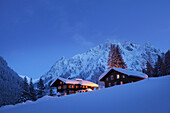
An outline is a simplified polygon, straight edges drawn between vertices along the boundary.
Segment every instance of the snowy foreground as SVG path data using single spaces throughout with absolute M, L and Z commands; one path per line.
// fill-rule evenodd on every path
M 27 102 L 23 104 L 11 105 L 0 108 L 0 113 L 170 113 L 170 75 L 166 76 L 157 78 L 150 78 L 139 82 L 122 85 L 104 89 L 97 91 L 90 92 L 78 94 L 76 94 L 60 97 L 49 97 L 47 96 L 35 102 Z

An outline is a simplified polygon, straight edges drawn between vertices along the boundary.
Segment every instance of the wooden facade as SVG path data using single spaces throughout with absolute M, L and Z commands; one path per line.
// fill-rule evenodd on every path
M 106 84 L 105 85 L 106 88 L 109 87 L 117 85 L 122 85 L 123 84 L 135 82 L 140 80 L 145 79 L 140 77 L 134 76 L 130 76 L 124 73 L 117 71 L 113 69 L 112 69 L 101 79 L 99 80 L 102 81 Z
M 51 87 L 56 87 L 57 88 L 57 92 L 58 92 L 62 95 L 66 95 L 73 94 L 79 92 L 81 92 L 82 89 L 83 93 L 85 91 L 87 91 L 85 90 L 91 88 L 89 89 L 94 90 L 94 87 L 89 85 L 83 85 L 79 84 L 75 83 L 77 84 L 71 83 L 67 83 L 59 79 L 58 79 L 56 80 L 55 81 L 55 82 L 51 84 Z

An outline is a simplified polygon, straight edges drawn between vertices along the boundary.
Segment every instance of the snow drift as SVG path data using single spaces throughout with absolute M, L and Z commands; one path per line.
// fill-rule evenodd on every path
M 36 102 L 27 102 L 24 104 L 20 104 L 7 106 L 0 108 L 0 113 L 52 113 L 56 112 L 61 113 L 169 113 L 170 109 L 169 104 L 170 106 L 170 75 L 166 76 L 157 78 L 149 78 L 138 82 L 121 85 L 95 91 L 91 92 L 76 94 L 60 97 L 49 97 L 47 96 L 41 99 L 40 99 Z

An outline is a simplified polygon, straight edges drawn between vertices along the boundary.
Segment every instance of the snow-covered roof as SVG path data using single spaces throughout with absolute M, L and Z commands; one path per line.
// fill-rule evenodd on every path
M 66 79 L 59 77 L 55 79 L 50 85 L 51 87 L 53 83 L 54 85 L 54 82 L 58 79 L 62 81 L 67 84 L 78 84 L 88 86 L 94 87 L 98 87 L 98 85 L 92 82 L 83 80 L 80 81 L 78 80 L 79 81 L 75 80 Z
M 109 72 L 113 69 L 114 70 L 127 75 L 129 76 L 133 76 L 143 78 L 147 78 L 149 77 L 145 74 L 141 72 L 137 71 L 133 71 L 128 69 L 125 69 L 114 67 L 112 68 L 111 68 L 106 71 L 99 77 L 99 81 Z

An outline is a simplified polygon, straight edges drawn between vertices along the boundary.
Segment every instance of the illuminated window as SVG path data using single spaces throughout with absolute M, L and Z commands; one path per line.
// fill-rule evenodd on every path
M 112 74 L 111 76 L 111 80 L 114 80 L 114 76 Z
M 72 88 L 74 88 L 74 85 L 72 85 Z
M 111 83 L 109 83 L 109 86 L 111 86 Z
M 86 88 L 86 86 L 83 86 L 83 88 Z
M 123 81 L 121 81 L 120 83 L 122 86 L 123 82 Z
M 75 87 L 78 88 L 78 86 Z
M 60 84 L 62 84 L 62 81 L 60 81 Z
M 117 76 L 117 79 L 121 78 L 120 77 L 119 73 Z
M 71 88 L 73 86 L 69 85 L 68 88 Z
M 108 78 L 106 78 L 106 81 L 108 81 Z
M 115 85 L 118 83 L 114 82 L 114 86 Z
M 61 86 L 58 86 L 58 89 L 61 89 Z
M 125 78 L 125 75 L 123 75 L 123 78 Z

